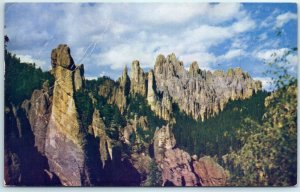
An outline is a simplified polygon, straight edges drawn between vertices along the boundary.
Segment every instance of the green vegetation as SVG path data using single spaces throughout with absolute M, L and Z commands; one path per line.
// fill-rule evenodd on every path
M 128 106 L 127 110 L 126 115 L 128 118 L 129 119 L 133 119 L 137 114 L 137 117 L 144 116 L 148 117 L 147 118 L 149 127 L 150 127 L 155 130 L 157 126 L 158 127 L 162 127 L 161 126 L 166 124 L 166 121 L 162 119 L 155 115 L 153 111 L 152 111 L 145 98 L 144 98 L 140 95 L 136 94 L 138 95 L 130 95 L 128 101 Z
M 145 182 L 143 186 L 152 187 L 158 187 L 162 186 L 162 176 L 160 171 L 159 170 L 157 165 L 154 160 L 151 160 L 150 165 L 150 171 Z
M 83 129 L 87 130 L 89 125 L 91 125 L 94 108 L 90 97 L 88 92 L 86 89 L 82 89 L 74 93 L 75 104 L 82 126 Z
M 106 86 L 108 83 L 108 97 L 110 93 L 111 95 L 110 91 L 118 86 L 118 83 L 117 83 L 108 77 L 103 76 L 105 77 L 100 77 L 96 80 L 86 80 L 85 83 L 86 87 L 84 88 L 89 91 L 90 95 L 95 99 L 94 107 L 99 110 L 101 116 L 104 122 L 106 128 L 106 132 L 110 138 L 114 139 L 118 139 L 119 137 L 119 127 L 123 127 L 126 126 L 126 119 L 121 113 L 118 108 L 115 104 L 109 104 L 107 98 L 104 97 L 99 95 L 98 91 L 100 86 Z
M 297 82 L 296 78 L 289 74 L 286 66 L 289 64 L 286 58 L 291 52 L 289 51 L 280 58 L 276 59 L 274 63 L 269 63 L 270 67 L 269 74 L 273 75 L 273 82 L 277 90 L 265 99 L 266 108 L 266 112 L 261 123 L 254 120 L 248 120 L 248 125 L 249 129 L 247 138 L 239 137 L 244 146 L 239 150 L 233 151 L 223 157 L 226 167 L 231 173 L 229 185 L 244 186 L 291 186 L 297 184 Z M 298 50 L 295 48 L 290 51 Z
M 31 63 L 21 63 L 20 59 L 6 50 L 5 51 L 5 102 L 6 104 L 11 102 L 16 105 L 20 104 L 26 99 L 31 98 L 32 92 L 36 89 L 41 89 L 44 82 L 48 80 L 50 86 L 54 85 L 54 77 L 48 72 L 43 72 L 40 68 L 36 68 L 36 65 Z
M 241 149 L 241 141 L 236 136 L 241 132 L 243 132 L 249 128 L 240 126 L 246 118 L 250 118 L 260 122 L 265 111 L 264 100 L 268 93 L 266 92 L 259 92 L 248 99 L 231 101 L 227 104 L 224 110 L 217 115 L 204 121 L 196 121 L 191 117 L 180 111 L 176 105 L 173 106 L 174 115 L 176 119 L 176 123 L 173 128 L 173 130 L 178 146 L 191 154 L 217 156 L 221 158 L 224 154 L 228 153 L 230 149 Z
M 297 96 L 297 84 L 282 88 L 274 93 L 266 99 L 267 111 L 264 115 L 263 123 L 260 124 L 253 120 L 248 123 L 252 128 L 249 133 L 249 137 L 243 141 L 243 146 L 240 150 L 230 152 L 228 155 L 224 156 L 224 160 L 231 173 L 231 181 L 230 185 L 245 186 L 286 186 L 295 185 L 297 180 Z
M 148 124 L 149 130 L 145 131 L 141 128 L 138 128 L 137 131 L 139 135 L 143 141 L 148 142 L 153 138 L 156 127 L 161 127 L 166 124 L 166 121 L 160 118 L 154 114 L 147 102 L 141 95 L 130 95 L 128 99 L 128 105 L 127 109 L 126 114 L 127 119 L 134 119 L 136 115 L 138 117 L 144 116 L 147 117 Z

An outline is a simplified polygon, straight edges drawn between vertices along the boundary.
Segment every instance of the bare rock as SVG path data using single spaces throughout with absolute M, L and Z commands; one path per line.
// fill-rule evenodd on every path
M 189 74 L 191 77 L 195 77 L 199 75 L 198 74 L 200 73 L 200 70 L 197 62 L 195 60 L 190 66 L 189 70 Z
M 153 140 L 154 154 L 155 159 L 158 164 L 161 162 L 164 156 L 166 150 L 171 149 L 176 145 L 176 142 L 175 137 L 171 130 L 171 129 L 168 124 L 167 126 L 163 126 L 163 127 L 155 131 Z
M 130 91 L 132 94 L 136 94 L 137 93 L 143 96 L 146 96 L 147 91 L 146 88 L 146 76 L 143 70 L 140 66 L 140 65 L 139 61 L 136 60 L 132 62 L 131 71 L 131 82 Z
M 85 176 L 84 166 L 85 168 L 85 153 L 83 147 L 83 135 L 81 129 L 81 125 L 79 121 L 74 98 L 75 91 L 81 87 L 80 83 L 78 81 L 83 78 L 83 72 L 80 68 L 75 68 L 74 62 L 70 54 L 70 49 L 65 45 L 60 45 L 55 49 L 53 50 L 51 56 L 53 69 L 52 69 L 55 79 L 51 111 L 47 128 L 45 147 L 45 153 L 48 159 L 50 171 L 55 173 L 59 178 L 64 186 L 78 186 L 83 185 L 82 181 Z
M 73 69 L 75 68 L 74 63 L 74 61 L 70 53 L 70 48 L 65 44 L 60 44 L 57 48 L 53 49 L 51 55 L 51 63 L 53 68 L 57 66 L 60 66 L 69 69 Z
M 100 158 L 101 158 L 103 169 L 105 165 L 105 163 L 107 160 L 111 160 L 113 159 L 112 152 L 112 141 L 107 135 L 105 131 L 105 125 L 102 119 L 98 110 L 96 109 L 95 109 L 93 114 L 92 123 L 91 128 L 92 126 L 92 132 L 95 138 L 97 137 L 100 139 L 99 146 Z
M 157 97 L 156 88 L 155 78 L 153 70 L 150 70 L 148 74 L 148 86 L 147 97 L 147 101 L 150 106 L 152 111 L 158 116 L 163 119 L 168 121 L 169 120 L 171 119 L 172 109 L 172 102 L 169 94 L 167 90 L 163 92 L 163 94 L 162 98 Z
M 156 93 L 162 93 L 167 92 L 170 96 L 170 100 L 179 106 L 180 110 L 192 115 L 193 118 L 203 120 L 215 115 L 222 111 L 229 100 L 245 99 L 250 97 L 262 88 L 261 83 L 252 79 L 249 74 L 243 72 L 240 68 L 230 69 L 226 72 L 219 70 L 213 72 L 200 70 L 198 65 L 195 61 L 191 65 L 189 71 L 185 70 L 182 62 L 177 60 L 176 55 L 172 54 L 165 58 L 162 54 L 158 56 L 154 67 L 154 76 L 156 85 L 151 87 L 156 87 Z M 155 106 L 149 96 L 150 105 Z M 159 111 L 157 107 L 151 107 L 155 111 Z
M 178 149 L 171 150 L 173 149 L 170 149 L 165 152 L 165 156 L 161 164 L 162 172 L 163 185 L 168 181 L 175 185 L 176 186 L 197 186 L 198 180 L 192 169 L 190 165 L 191 161 L 191 159 L 190 155 L 186 152 L 177 148 Z
M 201 158 L 197 161 L 194 161 L 193 164 L 194 170 L 198 177 L 199 177 L 201 186 L 225 186 L 226 182 L 227 176 L 224 169 L 218 164 L 210 157 L 208 156 L 206 156 Z
M 76 66 L 76 69 L 74 73 L 74 83 L 75 91 L 76 91 L 80 90 L 83 86 L 84 80 L 84 65 L 78 65 L 80 66 Z
M 138 171 L 142 178 L 141 179 L 141 180 L 145 180 L 147 176 L 148 173 L 149 175 L 150 169 L 151 158 L 148 154 L 142 153 L 135 153 L 131 154 L 131 159 L 133 167 Z
M 30 100 L 26 100 L 22 103 L 22 107 L 25 111 L 28 119 L 31 126 L 32 132 L 33 132 L 35 141 L 34 144 L 37 148 L 40 153 L 45 154 L 45 145 L 47 129 L 51 112 L 52 100 L 51 93 L 52 95 L 51 91 L 47 91 L 47 87 L 45 87 L 41 90 L 34 90 Z

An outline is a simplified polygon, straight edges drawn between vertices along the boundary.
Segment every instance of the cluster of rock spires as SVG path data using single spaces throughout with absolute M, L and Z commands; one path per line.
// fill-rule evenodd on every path
M 57 177 L 62 185 L 71 186 L 93 185 L 99 183 L 104 186 L 108 181 L 110 185 L 117 184 L 107 180 L 113 166 L 117 166 L 121 174 L 125 174 L 113 179 L 121 185 L 137 185 L 147 177 L 151 160 L 151 156 L 147 150 L 141 151 L 135 149 L 134 145 L 143 145 L 146 149 L 150 148 L 150 143 L 146 143 L 137 137 L 134 142 L 130 140 L 131 136 L 137 133 L 137 127 L 142 127 L 143 131 L 149 130 L 146 116 L 126 121 L 127 125 L 119 130 L 119 140 L 113 140 L 104 132 L 107 129 L 98 109 L 94 109 L 91 124 L 86 131 L 79 119 L 74 95 L 84 87 L 84 70 L 83 65 L 75 65 L 68 45 L 60 45 L 51 53 L 52 72 L 55 78 L 54 89 L 48 87 L 46 82 L 43 89 L 34 91 L 30 100 L 25 100 L 22 105 L 28 119 L 34 138 L 34 144 L 40 154 L 47 159 L 47 166 L 44 170 L 45 174 L 52 178 Z M 115 87 L 115 81 L 109 80 L 105 81 L 103 85 L 99 87 L 98 94 L 108 99 L 109 104 L 116 104 L 122 114 L 126 110 L 128 94 L 134 95 L 139 94 L 145 98 L 155 114 L 170 123 L 174 121 L 172 114 L 172 104 L 177 104 L 181 110 L 195 118 L 203 120 L 220 112 L 229 100 L 242 99 L 248 98 L 261 89 L 261 82 L 252 80 L 250 76 L 239 69 L 230 70 L 226 73 L 221 71 L 210 72 L 200 70 L 198 64 L 194 62 L 190 67 L 189 71 L 185 70 L 182 62 L 178 61 L 175 55 L 171 54 L 165 58 L 162 54 L 157 57 L 154 69 L 146 72 L 141 69 L 139 61 L 133 61 L 129 78 L 127 66 Z M 195 156 L 191 156 L 186 152 L 177 148 L 175 138 L 169 125 L 156 130 L 153 140 L 154 158 L 162 173 L 163 185 L 171 184 L 177 186 L 220 186 L 226 184 L 226 175 L 224 169 L 209 157 L 203 157 L 199 159 Z M 133 146 L 130 157 L 122 157 L 114 147 L 124 145 Z M 93 143 L 97 146 L 96 154 L 91 155 L 89 150 L 95 146 L 89 143 Z M 21 123 L 16 123 L 21 135 Z M 88 140 L 87 135 L 91 135 L 93 139 Z M 136 181 L 130 178 L 141 177 Z M 15 159 L 11 154 L 8 159 Z M 91 162 L 98 164 L 92 167 Z M 18 116 L 14 113 L 14 117 L 18 120 Z M 8 172 L 6 178 L 10 178 Z
M 156 115 L 168 121 L 172 119 L 172 103 L 177 104 L 180 110 L 190 115 L 197 120 L 204 120 L 217 114 L 224 109 L 225 105 L 231 100 L 244 99 L 251 97 L 253 94 L 262 89 L 262 85 L 260 81 L 253 80 L 248 73 L 244 73 L 240 68 L 230 69 L 226 72 L 219 70 L 212 72 L 199 69 L 197 62 L 193 62 L 190 66 L 189 71 L 185 70 L 183 63 L 176 58 L 175 54 L 171 54 L 166 57 L 162 55 L 158 56 L 155 63 L 154 70 L 145 73 L 141 67 L 139 61 L 133 61 L 131 68 L 131 78 L 128 77 L 127 67 L 125 67 L 122 77 L 119 79 L 121 91 L 111 96 L 122 112 L 126 104 L 126 97 L 125 93 L 139 94 L 147 98 L 148 103 Z M 123 90 L 127 88 L 128 90 Z

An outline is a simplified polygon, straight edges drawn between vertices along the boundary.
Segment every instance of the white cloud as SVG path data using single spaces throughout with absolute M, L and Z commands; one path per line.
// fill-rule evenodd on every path
M 194 3 L 170 4 L 164 4 L 161 3 L 157 4 L 151 4 L 144 6 L 140 7 L 135 13 L 137 18 L 143 22 L 154 24 L 163 24 L 178 23 L 182 23 L 194 18 L 197 17 L 204 23 L 208 22 L 217 24 L 226 21 L 244 16 L 245 12 L 241 11 L 241 4 L 235 3 L 222 3 L 214 4 L 204 3 L 198 4 L 200 3 Z
M 297 73 L 297 69 L 298 57 L 296 53 L 289 52 L 289 49 L 287 48 L 281 48 L 279 49 L 272 49 L 257 51 L 259 52 L 255 51 L 251 54 L 255 57 L 267 63 L 276 63 L 276 65 L 285 67 L 291 75 L 296 75 Z M 286 61 L 282 61 L 280 60 L 281 58 L 286 59 Z
M 220 23 L 225 21 L 230 20 L 233 18 L 241 18 L 245 16 L 246 14 L 246 12 L 241 10 L 242 7 L 241 4 L 235 3 L 220 3 L 211 7 L 211 9 L 207 10 L 205 13 L 205 15 L 213 21 L 218 22 Z
M 243 19 L 238 22 L 234 23 L 232 27 L 232 30 L 236 33 L 240 33 L 245 32 L 251 29 L 255 28 L 256 25 L 254 21 L 248 17 L 247 17 Z
M 144 22 L 155 24 L 177 23 L 181 23 L 186 21 L 189 19 L 202 13 L 207 9 L 209 5 L 207 4 L 201 4 L 201 6 L 198 5 L 200 4 L 185 3 L 187 4 L 181 4 L 179 7 L 178 4 L 154 4 L 146 6 L 144 6 L 136 13 L 138 13 L 137 18 Z
M 276 58 L 278 58 L 282 57 L 287 53 L 288 49 L 286 48 L 282 48 L 278 49 L 272 49 L 262 50 L 257 52 L 253 52 L 253 55 L 259 59 L 263 60 L 267 62 L 274 62 Z
M 258 80 L 262 82 L 262 86 L 263 90 L 269 91 L 273 91 L 275 88 L 274 84 L 271 82 L 273 82 L 271 78 L 272 77 L 253 77 L 254 80 Z
M 237 3 L 203 4 L 205 3 L 159 4 L 52 4 L 47 9 L 42 5 L 30 9 L 31 15 L 22 19 L 20 15 L 14 15 L 14 22 L 16 19 L 20 23 L 29 20 L 34 28 L 32 35 L 37 31 L 44 33 L 43 44 L 47 43 L 47 53 L 42 55 L 49 61 L 50 50 L 55 47 L 60 43 L 67 43 L 71 48 L 73 57 L 76 63 L 84 63 L 86 71 L 93 71 L 92 77 L 103 70 L 99 66 L 110 66 L 111 70 L 107 70 L 107 74 L 124 68 L 124 64 L 130 67 L 132 60 L 136 59 L 140 61 L 142 67 L 153 67 L 156 57 L 160 53 L 166 55 L 173 52 L 182 59 L 185 64 L 188 64 L 195 60 L 199 62 L 200 66 L 205 69 L 211 69 L 218 59 L 211 51 L 210 49 L 228 40 L 239 37 L 243 37 L 245 32 L 252 30 L 256 26 L 255 22 L 245 10 L 242 4 Z M 242 54 L 247 47 L 247 40 L 244 38 L 237 38 L 241 40 L 232 43 L 231 51 L 223 55 L 223 59 L 229 60 Z M 22 36 L 32 29 L 28 28 L 16 36 Z M 48 31 L 53 36 L 49 37 L 43 31 Z M 36 21 L 34 18 L 38 15 L 43 15 Z M 11 31 L 18 31 L 15 26 Z M 27 56 L 28 52 L 21 52 L 23 54 Z M 25 5 L 21 10 L 27 10 Z
M 85 76 L 85 79 L 90 80 L 95 80 L 99 77 L 95 76 Z
M 212 65 L 214 65 L 217 59 L 216 56 L 210 53 L 209 53 L 204 52 L 200 53 L 184 54 L 179 56 L 179 59 L 183 61 L 186 67 L 188 67 L 193 61 L 197 61 L 199 68 L 206 70 L 212 70 Z
M 219 60 L 230 60 L 237 57 L 240 57 L 246 54 L 246 52 L 244 50 L 240 49 L 232 49 L 230 50 L 226 53 L 223 55 L 219 56 Z
M 279 12 L 279 9 L 275 9 L 268 17 L 261 22 L 259 27 L 262 28 L 266 28 L 272 26 L 274 23 L 274 19 Z
M 46 62 L 38 59 L 34 59 L 31 55 L 16 55 L 16 57 L 20 58 L 20 61 L 26 63 L 33 63 L 31 64 L 35 63 L 37 67 L 39 67 L 44 68 L 46 64 Z
M 259 41 L 263 41 L 267 39 L 268 37 L 267 33 L 266 32 L 261 34 L 258 36 L 258 39 Z
M 123 69 L 126 64 L 129 68 L 131 66 L 131 62 L 134 60 L 139 60 L 140 62 L 141 67 L 149 67 L 149 64 L 152 64 L 155 60 L 155 56 L 152 52 L 151 48 L 145 46 L 141 44 L 122 44 L 115 47 L 114 48 L 102 53 L 96 57 L 99 61 L 99 65 L 110 65 L 111 69 Z
M 276 17 L 276 22 L 274 27 L 276 28 L 280 28 L 282 27 L 291 20 L 296 20 L 297 18 L 297 14 L 289 12 L 286 13 L 282 14 L 281 14 Z

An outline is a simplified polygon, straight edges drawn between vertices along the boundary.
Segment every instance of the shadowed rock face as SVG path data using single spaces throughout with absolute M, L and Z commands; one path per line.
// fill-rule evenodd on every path
M 99 138 L 100 139 L 99 144 L 99 149 L 100 157 L 98 158 L 101 158 L 103 169 L 106 161 L 110 159 L 111 160 L 113 159 L 112 152 L 112 141 L 107 135 L 105 131 L 105 126 L 104 122 L 100 116 L 99 111 L 96 109 L 95 108 L 93 115 L 92 124 L 91 126 L 92 130 L 92 134 L 95 138 Z
M 30 100 L 25 100 L 22 105 L 22 107 L 26 112 L 27 117 L 31 126 L 32 131 L 35 137 L 34 136 L 35 141 L 34 144 L 37 148 L 40 153 L 45 154 L 45 144 L 47 129 L 48 124 L 50 115 L 51 114 L 52 98 L 52 92 L 51 92 L 46 89 L 41 89 L 43 90 L 35 90 L 32 95 Z

